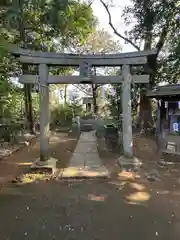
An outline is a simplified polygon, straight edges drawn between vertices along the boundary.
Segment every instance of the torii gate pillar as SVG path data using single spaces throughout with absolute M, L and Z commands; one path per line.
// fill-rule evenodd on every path
M 47 82 L 48 80 L 48 66 L 45 64 L 40 64 L 39 66 L 39 70 L 40 90 L 40 161 L 47 161 L 49 156 L 49 126 L 50 120 L 49 101 L 49 87 Z
M 122 68 L 123 81 L 122 88 L 122 105 L 123 123 L 123 144 L 124 156 L 128 158 L 132 158 L 133 156 L 133 148 L 132 129 L 132 121 L 131 102 L 131 84 L 132 78 L 130 73 L 130 69 L 129 65 L 123 65 Z

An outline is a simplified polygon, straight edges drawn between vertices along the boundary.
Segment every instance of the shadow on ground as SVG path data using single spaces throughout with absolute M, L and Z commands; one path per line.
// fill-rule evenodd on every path
M 41 239 L 46 240 L 60 239 L 75 240 L 107 240 L 111 239 L 134 240 L 144 239 L 149 240 L 160 239 L 167 240 L 171 239 L 176 240 L 180 240 L 180 212 L 179 205 L 180 199 L 179 188 L 167 185 L 162 181 L 151 182 L 144 178 L 142 172 L 123 171 L 116 165 L 116 155 L 108 153 L 101 156 L 105 165 L 111 169 L 111 178 L 106 180 L 64 180 L 58 181 L 46 175 L 37 177 L 32 181 L 25 184 L 11 184 L 1 187 L 0 196 L 0 231 L 2 240 L 12 239 L 17 240 L 22 239 L 37 240 Z M 59 153 L 62 152 L 63 141 L 58 145 Z M 58 151 L 54 155 L 59 157 Z M 148 164 L 150 161 L 150 154 L 148 158 Z M 66 162 L 62 166 L 66 166 Z
M 19 176 L 23 173 L 27 172 L 26 177 L 26 181 L 27 180 L 27 176 L 28 176 L 32 175 L 31 180 L 36 177 L 34 176 L 33 175 L 33 171 L 30 175 L 30 167 L 32 164 L 32 162 L 39 158 L 40 147 L 39 144 L 39 138 L 35 138 L 30 147 L 26 147 L 15 153 L 9 157 L 4 158 L 4 160 L 0 162 L 0 184 L 3 184 Z M 77 142 L 77 138 L 70 137 L 69 138 L 68 133 L 54 133 L 51 138 L 50 143 L 50 157 L 56 158 L 57 160 L 57 168 L 64 169 L 67 165 L 68 167 L 69 160 L 73 152 Z M 38 174 L 37 179 L 38 177 L 39 179 L 40 175 L 37 171 Z
M 178 240 L 180 236 L 179 219 L 179 208 L 169 202 L 161 195 L 157 195 L 146 188 L 146 186 L 130 182 L 124 185 L 123 181 L 117 183 L 109 181 L 66 181 L 59 182 L 51 180 L 45 182 L 33 183 L 21 186 L 9 186 L 0 196 L 0 209 L 1 213 L 0 218 L 1 223 L 0 227 L 1 237 L 2 240 L 9 239 L 32 239 L 36 240 L 41 238 L 45 240 L 49 239 L 83 239 L 97 239 L 108 240 L 112 238 L 117 239 L 145 239 L 149 240 L 156 239 L 162 239 L 167 240 L 171 239 Z

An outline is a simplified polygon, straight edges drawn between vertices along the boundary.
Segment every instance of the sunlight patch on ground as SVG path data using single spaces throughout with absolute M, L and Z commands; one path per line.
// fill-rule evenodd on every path
M 78 173 L 79 169 L 77 168 L 71 167 L 67 167 L 69 168 L 65 168 L 62 175 L 64 176 L 62 177 L 76 177 L 74 176 L 78 175 Z
M 89 171 L 83 171 L 84 175 L 88 177 L 95 177 L 99 175 L 97 172 Z
M 75 139 L 73 138 L 66 138 L 65 140 L 64 136 L 52 136 L 50 140 L 50 143 L 53 143 L 51 144 L 56 143 L 61 143 L 59 142 L 64 143 L 70 141 L 75 141 Z
M 29 174 L 25 174 L 21 177 L 21 181 L 18 183 L 22 184 L 26 184 L 34 182 L 42 181 L 46 181 L 51 179 L 51 175 L 47 173 L 27 173 Z
M 49 141 L 51 142 L 49 143 L 59 143 L 62 142 L 60 143 L 64 142 L 68 142 L 70 140 L 68 139 L 61 139 L 57 137 L 55 137 Z
M 123 186 L 128 183 L 125 181 L 111 180 L 113 181 L 109 181 L 109 185 L 110 184 L 118 186 Z
M 135 192 L 137 193 L 133 193 L 127 196 L 126 197 L 126 198 L 128 201 L 136 203 L 137 202 L 144 202 L 150 200 L 150 196 L 151 197 L 149 193 L 147 192 Z
M 100 168 L 95 170 L 90 170 L 92 169 L 87 170 L 86 168 L 82 167 L 83 168 L 77 167 L 78 168 L 74 167 L 67 167 L 69 168 L 65 168 L 61 175 L 62 178 L 80 177 L 85 177 L 89 178 L 98 177 L 104 177 L 108 176 L 108 173 L 106 171 L 102 171 Z
M 30 166 L 34 163 L 30 162 L 25 162 L 21 163 L 15 163 L 19 166 Z
M 121 171 L 118 175 L 119 179 L 122 180 L 132 180 L 132 181 L 136 179 L 137 175 L 135 172 Z
M 145 190 L 146 187 L 142 184 L 137 183 L 133 182 L 134 183 L 130 183 L 130 187 L 131 187 L 139 191 L 141 191 Z
M 155 192 L 160 195 L 165 195 L 170 193 L 170 191 L 168 190 L 159 190 Z
M 32 164 L 32 162 L 21 162 L 23 163 L 8 161 L 10 162 L 6 162 L 4 163 L 8 165 L 12 165 L 25 166 L 31 166 Z

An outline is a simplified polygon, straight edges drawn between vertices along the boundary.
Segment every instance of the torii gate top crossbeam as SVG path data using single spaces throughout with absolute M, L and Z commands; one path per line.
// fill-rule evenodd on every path
M 30 65 L 39 64 L 43 64 L 61 66 L 80 66 L 83 61 L 87 61 L 89 65 L 94 66 L 120 66 L 125 64 L 130 65 L 142 65 L 146 63 L 147 63 L 147 56 L 151 56 L 156 54 L 157 50 L 156 49 L 145 51 L 139 51 L 127 53 L 113 54 L 98 54 L 94 55 L 72 54 L 65 54 L 49 52 L 32 51 L 30 50 L 19 48 L 10 49 L 10 53 L 16 56 L 16 57 L 20 57 L 20 62 L 25 63 L 32 64 Z

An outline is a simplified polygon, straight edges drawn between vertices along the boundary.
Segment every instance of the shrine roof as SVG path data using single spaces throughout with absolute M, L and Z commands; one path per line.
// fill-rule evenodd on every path
M 149 90 L 146 95 L 151 98 L 170 98 L 180 96 L 180 84 L 167 84 L 169 85 L 159 86 L 157 87 L 152 90 Z

